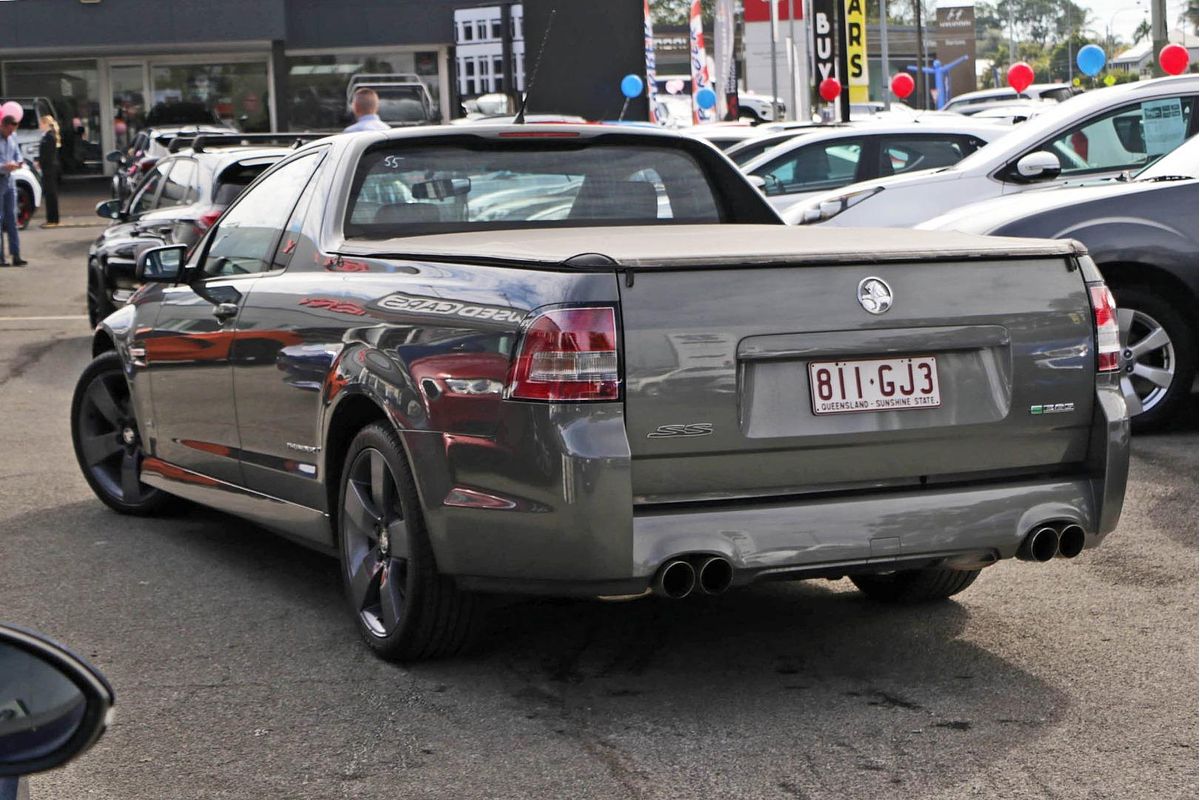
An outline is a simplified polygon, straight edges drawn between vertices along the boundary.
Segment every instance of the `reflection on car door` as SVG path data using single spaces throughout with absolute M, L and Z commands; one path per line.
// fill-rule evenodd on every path
M 165 288 L 154 328 L 143 338 L 153 400 L 157 456 L 174 464 L 212 478 L 243 485 L 231 365 L 237 343 L 236 320 L 245 297 L 261 274 L 271 270 L 276 241 L 299 195 L 316 165 L 315 154 L 305 154 L 273 171 L 240 197 L 205 241 L 196 260 L 197 277 L 193 284 Z

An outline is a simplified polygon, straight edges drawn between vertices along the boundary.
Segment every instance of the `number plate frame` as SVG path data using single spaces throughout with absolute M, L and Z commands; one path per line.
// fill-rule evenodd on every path
M 850 413 L 881 413 L 891 411 L 903 411 L 939 408 L 942 404 L 936 355 L 915 355 L 880 359 L 861 359 L 830 361 L 813 361 L 808 363 L 810 407 L 814 416 L 823 416 Z M 879 380 L 879 367 L 886 365 L 900 377 L 895 383 L 907 385 L 907 366 L 911 364 L 929 363 L 931 370 L 932 392 L 925 395 L 916 395 L 916 384 L 924 380 L 923 376 L 914 375 L 914 395 L 906 396 L 900 394 L 897 385 L 897 395 L 887 400 L 903 399 L 907 397 L 929 397 L 937 401 L 894 405 L 883 407 L 871 405 L 859 408 L 822 408 L 821 404 L 840 403 L 876 402 L 882 399 L 882 394 L 878 389 L 868 392 L 868 387 L 875 387 L 874 381 Z M 816 372 L 823 368 L 830 369 L 832 377 L 838 367 L 843 368 L 843 374 L 846 378 L 846 389 L 852 390 L 857 389 L 844 369 L 858 367 L 864 384 L 863 393 L 856 400 L 845 397 L 823 401 L 818 398 Z M 834 395 L 839 394 L 840 382 L 834 376 Z M 869 393 L 880 397 L 866 397 Z

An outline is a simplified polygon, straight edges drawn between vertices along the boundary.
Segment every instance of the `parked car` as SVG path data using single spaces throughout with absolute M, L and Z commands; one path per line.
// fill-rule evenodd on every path
M 694 126 L 681 130 L 684 134 L 708 141 L 719 149 L 727 152 L 734 147 L 757 138 L 760 134 L 758 128 L 745 124 L 722 124 L 715 123 Z
M 111 184 L 113 198 L 120 199 L 127 198 L 137 183 L 154 167 L 158 160 L 170 154 L 170 145 L 180 136 L 194 138 L 199 135 L 218 135 L 236 132 L 231 128 L 221 125 L 185 125 L 148 128 L 139 131 L 126 149 L 111 151 L 105 159 L 117 165 Z
M 143 249 L 164 244 L 192 245 L 212 224 L 224 209 L 260 174 L 290 151 L 287 147 L 269 146 L 269 142 L 289 139 L 295 134 L 280 134 L 262 144 L 244 146 L 242 142 L 266 137 L 238 134 L 234 143 L 221 146 L 222 136 L 206 137 L 197 149 L 187 149 L 162 159 L 140 183 L 129 201 L 111 200 L 97 205 L 97 215 L 114 222 L 100 234 L 89 248 L 87 282 L 87 314 L 92 325 L 126 303 L 136 288 L 135 267 L 137 254 Z
M 1120 356 L 1121 385 L 1136 430 L 1154 430 L 1175 419 L 1191 393 L 1197 372 L 1198 245 L 1200 140 L 1195 137 L 1126 181 L 1108 181 L 1097 185 L 1039 191 L 974 204 L 917 226 L 928 230 L 951 230 L 1007 236 L 1069 238 L 1083 242 L 1116 297 L 1122 346 Z
M 378 115 L 381 120 L 392 127 L 435 124 L 441 122 L 441 113 L 424 82 L 416 74 L 406 73 L 388 74 L 356 74 L 349 79 L 346 91 L 346 106 L 348 114 L 352 109 L 352 97 L 359 88 L 368 88 L 376 92 L 379 102 Z
M 816 133 L 821 133 L 843 128 L 842 124 L 818 124 L 814 123 L 775 131 L 763 130 L 767 126 L 758 127 L 759 135 L 745 140 L 729 147 L 725 152 L 734 163 L 742 167 L 763 153 L 779 145 L 793 140 L 799 137 Z
M 102 674 L 79 656 L 45 637 L 23 628 L 0 624 L 0 798 L 22 800 L 30 796 L 23 777 L 59 767 L 79 756 L 98 740 L 110 722 L 114 696 L 111 686 Z
M 765 200 L 725 157 L 703 142 L 658 129 L 528 125 L 427 128 L 334 137 L 302 147 L 261 176 L 193 247 L 157 247 L 138 256 L 143 290 L 99 326 L 72 403 L 73 439 L 82 473 L 100 500 L 121 513 L 152 514 L 180 496 L 240 515 L 340 558 L 349 608 L 364 640 L 381 657 L 410 660 L 458 652 L 483 623 L 478 591 L 593 596 L 713 593 L 767 579 L 849 576 L 863 592 L 884 602 L 944 598 L 965 589 L 985 566 L 1012 556 L 1043 561 L 1098 545 L 1119 519 L 1128 460 L 1128 421 L 1117 375 L 1106 367 L 1118 344 L 1111 297 L 1090 260 L 1072 243 L 902 231 L 798 231 L 783 225 Z M 551 219 L 511 210 L 490 223 L 474 217 L 473 193 L 493 190 L 501 175 L 512 185 L 571 182 L 575 200 Z
M 1014 128 L 1011 134 L 951 167 L 855 184 L 835 192 L 821 194 L 789 210 L 784 218 L 791 224 L 827 224 L 841 226 L 910 226 L 979 200 L 1055 185 L 1077 184 L 1143 168 L 1197 132 L 1197 82 L 1193 76 L 1179 76 L 1118 85 L 1074 96 Z
M 794 137 L 764 152 L 740 167 L 746 174 L 762 180 L 762 189 L 776 210 L 784 211 L 809 196 L 873 178 L 949 166 L 1012 131 L 1009 126 L 970 123 L 961 119 L 947 121 L 935 120 L 916 125 L 910 122 L 897 124 L 862 124 Z
M 998 101 L 1017 101 L 1023 99 L 1044 102 L 1062 102 L 1083 91 L 1067 83 L 1050 83 L 1048 84 L 1033 84 L 1019 94 L 1013 89 L 1009 87 L 994 88 L 968 92 L 953 98 L 943 107 L 942 111 L 950 111 L 970 115 Z
M 40 174 L 27 158 L 21 167 L 12 173 L 17 193 L 17 220 L 19 228 L 24 229 L 28 227 L 30 221 L 42 203 L 43 188 Z

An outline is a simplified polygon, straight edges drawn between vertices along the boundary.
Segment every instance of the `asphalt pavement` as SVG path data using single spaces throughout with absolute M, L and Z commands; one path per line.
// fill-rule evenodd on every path
M 75 466 L 67 416 L 74 382 L 89 358 L 89 331 L 84 314 L 85 251 L 97 227 L 35 228 L 23 237 L 27 268 L 0 269 L 0 516 L 0 618 L 36 628 L 79 650 L 106 673 L 117 691 L 116 721 L 96 747 L 75 763 L 31 780 L 33 798 L 650 798 L 1196 798 L 1197 791 L 1197 412 L 1194 404 L 1174 432 L 1137 438 L 1123 522 L 1101 549 L 1043 565 L 1004 561 L 951 603 L 891 609 L 868 603 L 846 581 L 769 584 L 679 603 L 648 599 L 625 603 L 529 600 L 498 604 L 485 648 L 471 657 L 404 668 L 378 661 L 361 645 L 341 597 L 336 563 L 230 517 L 188 506 L 155 520 L 120 517 L 94 499 Z M 86 202 L 77 198 L 77 224 L 86 225 Z

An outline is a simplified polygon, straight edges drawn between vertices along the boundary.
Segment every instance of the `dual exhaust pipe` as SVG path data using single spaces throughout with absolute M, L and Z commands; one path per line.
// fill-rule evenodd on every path
M 1085 531 L 1080 525 L 1073 523 L 1049 523 L 1037 527 L 1027 534 L 1016 554 L 1018 559 L 1043 563 L 1056 557 L 1069 559 L 1078 556 L 1084 549 L 1086 537 Z
M 720 594 L 730 587 L 733 577 L 733 567 L 729 560 L 719 556 L 702 555 L 670 559 L 662 565 L 656 574 L 652 586 L 654 593 L 673 599 L 681 599 L 695 592 L 710 595 Z

